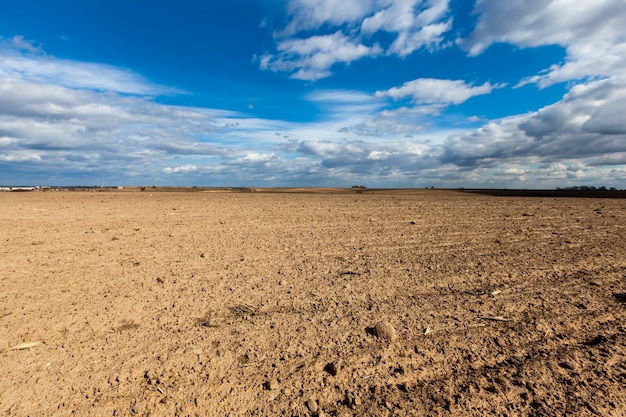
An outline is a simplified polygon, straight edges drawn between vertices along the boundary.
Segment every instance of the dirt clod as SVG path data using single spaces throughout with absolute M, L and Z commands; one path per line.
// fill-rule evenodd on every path
M 271 379 L 264 384 L 265 389 L 268 390 L 272 391 L 277 390 L 280 388 L 280 385 L 277 379 L 273 378 L 274 379 Z
M 380 321 L 373 327 L 368 329 L 368 333 L 370 333 L 377 338 L 392 341 L 396 340 L 397 334 L 395 329 L 389 322 L 385 321 Z
M 319 406 L 318 408 L 318 404 L 317 400 L 310 398 L 312 399 L 307 400 L 306 405 L 307 407 L 311 413 L 317 413 Z

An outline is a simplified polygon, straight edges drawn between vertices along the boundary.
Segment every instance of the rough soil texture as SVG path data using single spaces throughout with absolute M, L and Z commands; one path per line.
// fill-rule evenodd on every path
M 188 416 L 317 416 L 518 416 L 626 416 L 626 199 L 574 199 L 495 197 L 444 192 L 245 193 L 163 192 L 144 191 L 0 193 L 0 414 L 8 416 Z

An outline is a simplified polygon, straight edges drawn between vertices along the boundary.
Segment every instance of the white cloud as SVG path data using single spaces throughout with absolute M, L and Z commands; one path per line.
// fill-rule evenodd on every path
M 37 161 L 41 161 L 41 157 L 38 153 L 24 150 L 24 151 L 13 152 L 9 154 L 0 153 L 0 161 L 11 162 Z
M 414 135 L 419 133 L 430 126 L 432 122 L 425 117 L 429 116 L 436 115 L 446 107 L 439 104 L 433 104 L 428 106 L 402 107 L 389 110 L 383 110 L 373 116 L 352 125 L 345 126 L 340 130 L 343 132 L 350 132 L 360 136 L 374 136 L 380 138 L 387 136 L 395 138 L 399 135 L 406 136 Z
M 22 50 L 33 53 L 43 53 L 43 49 L 42 49 L 41 45 L 35 46 L 34 41 L 25 40 L 23 35 L 15 35 L 12 40 L 12 46 L 19 50 Z
M 384 101 L 363 92 L 346 90 L 318 90 L 306 95 L 305 99 L 311 101 L 323 111 L 325 116 L 329 120 L 337 120 L 344 124 L 354 120 L 360 120 L 376 113 L 384 107 Z
M 300 140 L 297 150 L 305 154 L 320 157 L 323 166 L 332 167 L 342 167 L 353 172 L 366 172 L 373 176 L 375 171 L 385 171 L 402 168 L 412 164 L 414 169 L 422 168 L 426 165 L 436 164 L 435 154 L 440 151 L 424 144 L 420 144 L 410 141 L 399 141 L 380 143 L 376 143 L 359 140 L 345 141 L 341 143 L 318 139 Z M 419 165 L 414 163 L 420 161 Z
M 444 112 L 447 107 L 454 104 L 460 104 L 475 96 L 488 94 L 496 88 L 502 88 L 503 84 L 492 85 L 488 82 L 478 86 L 473 86 L 461 80 L 450 80 L 424 78 L 406 82 L 402 86 L 376 92 L 374 97 L 380 99 L 390 98 L 396 101 L 409 97 L 412 105 L 382 110 L 382 106 L 379 102 L 379 111 L 375 113 L 371 112 L 362 114 L 361 120 L 352 124 L 345 123 L 340 131 L 361 136 L 374 136 L 378 137 L 403 135 L 408 136 L 416 135 L 433 125 L 434 117 Z
M 443 35 L 451 29 L 453 23 L 449 15 L 448 0 L 290 0 L 287 8 L 292 19 L 286 28 L 277 33 L 276 53 L 267 53 L 259 59 L 260 69 L 290 73 L 292 78 L 313 81 L 332 75 L 332 66 L 337 63 L 346 64 L 367 57 L 375 57 L 383 53 L 404 57 L 421 48 L 435 50 L 445 44 Z M 371 39 L 378 31 L 393 34 L 393 40 L 386 45 L 372 43 Z M 311 36 L 311 31 L 318 32 Z
M 626 165 L 626 152 L 617 152 L 610 154 L 606 155 L 602 155 L 599 157 L 593 159 L 590 165 L 596 166 L 607 165 Z
M 361 137 L 375 137 L 379 140 L 397 141 L 398 137 L 414 135 L 420 132 L 431 123 L 423 118 L 435 114 L 445 107 L 438 104 L 429 106 L 405 107 L 393 109 L 386 109 L 388 101 L 383 97 L 356 91 L 344 90 L 317 90 L 304 97 L 319 108 L 323 120 L 306 129 L 295 127 L 292 133 L 306 137 L 333 139 L 338 140 L 355 135 Z
M 381 1 L 377 3 L 379 9 L 372 15 L 363 20 L 361 30 L 363 34 L 370 35 L 380 31 L 396 34 L 396 38 L 388 49 L 388 54 L 395 54 L 404 57 L 423 47 L 434 49 L 443 42 L 443 34 L 450 30 L 452 23 L 452 18 L 445 18 L 449 12 L 448 0 L 433 0 L 426 2 L 419 0 L 396 0 L 394 1 Z
M 419 1 L 413 0 L 399 0 L 395 1 L 378 2 L 377 9 L 374 14 L 364 19 L 361 25 L 361 29 L 364 33 L 371 34 L 383 30 L 389 32 L 401 33 L 409 30 L 415 25 L 415 15 L 414 10 Z
M 284 33 L 291 34 L 304 30 L 315 29 L 325 24 L 338 25 L 358 21 L 368 14 L 375 1 L 372 0 L 291 0 L 288 4 L 288 12 L 293 17 Z
M 194 165 L 183 165 L 181 166 L 171 167 L 167 167 L 163 169 L 163 172 L 167 174 L 189 173 L 193 172 L 198 170 L 198 166 Z
M 181 107 L 160 105 L 142 97 L 125 97 L 110 92 L 102 93 L 94 91 L 78 90 L 57 86 L 0 78 L 0 134 L 18 138 L 20 146 L 38 146 L 48 149 L 78 148 L 97 146 L 123 146 L 133 143 L 144 147 L 136 138 L 148 135 L 152 136 L 153 144 L 174 137 L 179 137 L 182 141 L 190 135 L 217 131 L 221 129 L 219 119 L 213 116 L 206 110 Z
M 491 0 L 478 0 L 475 7 L 479 17 L 475 30 L 465 39 L 458 40 L 458 44 L 472 55 L 479 54 L 492 44 L 498 42 L 505 42 L 525 48 L 546 45 L 559 45 L 566 48 L 567 56 L 564 63 L 551 66 L 541 73 L 524 79 L 520 84 L 536 83 L 543 88 L 559 82 L 597 77 L 623 74 L 626 69 L 626 39 L 623 22 L 626 21 L 626 9 L 623 0 L 600 0 L 589 2 L 582 2 L 574 0 L 532 1 L 513 0 L 509 1 Z
M 397 37 L 388 50 L 388 54 L 395 54 L 401 57 L 405 57 L 415 51 L 425 47 L 430 50 L 434 50 L 443 43 L 444 39 L 443 35 L 451 29 L 452 20 L 441 23 L 436 23 L 425 26 L 419 30 L 415 31 L 400 32 Z
M 559 160 L 571 160 L 583 164 L 593 164 L 593 158 L 611 159 L 610 155 L 626 153 L 626 120 L 617 116 L 615 110 L 626 103 L 626 80 L 607 79 L 577 85 L 559 102 L 529 114 L 510 117 L 491 122 L 469 134 L 455 136 L 448 139 L 444 161 L 461 165 L 474 165 L 499 163 L 503 161 L 530 160 L 536 162 L 547 162 Z
M 287 39 L 280 42 L 277 46 L 279 52 L 276 56 L 266 55 L 261 58 L 261 69 L 267 69 L 292 73 L 290 78 L 312 81 L 331 76 L 331 67 L 338 63 L 348 64 L 354 61 L 367 56 L 375 56 L 381 52 L 381 48 L 376 45 L 369 47 L 354 42 L 339 31 L 333 34 L 314 36 L 304 39 Z
M 490 45 L 496 42 L 505 42 L 525 47 L 531 47 L 555 44 L 565 46 L 580 42 L 589 43 L 598 41 L 602 44 L 613 43 L 617 34 L 621 32 L 621 27 L 626 11 L 622 0 L 600 0 L 582 3 L 575 0 L 554 0 L 550 1 L 536 0 L 513 0 L 505 2 L 494 0 L 477 0 L 475 10 L 480 16 L 475 29 L 469 37 L 459 42 L 473 55 L 479 54 Z
M 541 88 L 545 88 L 557 83 L 590 79 L 596 79 L 618 74 L 623 76 L 626 75 L 626 42 L 620 44 L 606 45 L 603 48 L 599 45 L 573 45 L 567 48 L 568 54 L 567 61 L 561 65 L 554 65 L 539 74 L 527 77 L 520 81 L 517 86 L 520 87 L 529 84 L 536 84 Z
M 426 78 L 422 78 L 406 82 L 400 87 L 396 87 L 383 91 L 376 92 L 376 97 L 389 97 L 397 100 L 406 97 L 411 97 L 414 104 L 459 104 L 464 102 L 474 96 L 488 94 L 495 88 L 501 88 L 503 84 L 493 85 L 487 82 L 479 86 L 473 86 L 469 85 L 462 80 L 450 80 Z
M 256 152 L 251 152 L 253 153 L 246 154 L 242 159 L 246 161 L 254 162 L 267 163 L 274 159 L 276 155 L 274 153 L 264 154 Z
M 10 45 L 0 43 L 0 79 L 10 79 L 43 84 L 60 86 L 75 89 L 84 89 L 142 95 L 152 95 L 182 93 L 182 91 L 173 88 L 169 88 L 151 83 L 139 75 L 131 71 L 103 64 L 83 62 L 56 58 L 38 52 L 44 52 L 38 47 L 33 47 L 31 42 L 24 41 L 22 37 L 16 36 Z M 18 49 L 27 52 L 21 54 Z

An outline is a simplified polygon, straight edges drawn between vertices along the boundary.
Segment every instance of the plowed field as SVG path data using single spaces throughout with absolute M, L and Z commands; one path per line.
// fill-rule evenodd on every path
M 626 199 L 496 197 L 439 191 L 367 192 L 327 190 L 292 193 L 165 192 L 145 191 L 0 193 L 0 414 L 8 416 L 195 416 L 330 416 L 440 416 L 531 415 L 626 416 Z

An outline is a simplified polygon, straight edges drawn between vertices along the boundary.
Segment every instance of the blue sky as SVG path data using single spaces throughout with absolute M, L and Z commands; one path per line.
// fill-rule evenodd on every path
M 547 188 L 586 184 L 626 189 L 626 3 L 622 0 L 571 1 L 567 0 L 181 0 L 177 2 L 162 0 L 26 0 L 0 3 L 0 184 L 63 185 L 315 186 L 446 187 Z

